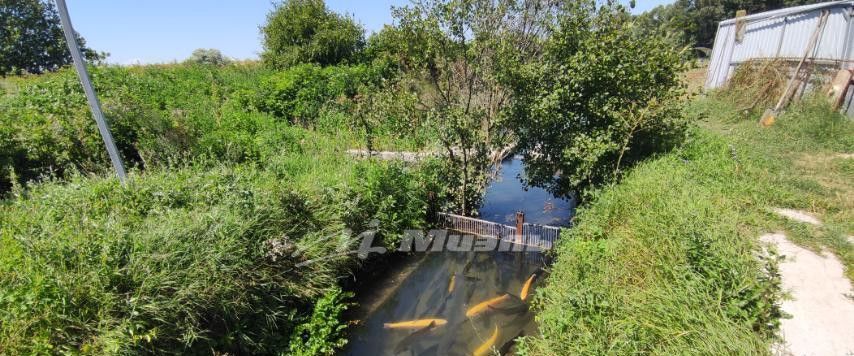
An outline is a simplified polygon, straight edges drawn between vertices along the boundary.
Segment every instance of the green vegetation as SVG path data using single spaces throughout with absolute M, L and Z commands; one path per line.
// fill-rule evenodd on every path
M 291 354 L 299 356 L 306 355 L 329 355 L 345 345 L 347 341 L 343 336 L 343 331 L 346 327 L 338 322 L 349 305 L 345 299 L 353 295 L 334 289 L 318 301 L 315 306 L 310 322 L 302 324 L 294 333 L 290 341 L 289 350 Z
M 690 141 L 673 152 L 637 166 L 619 184 L 606 187 L 577 216 L 575 228 L 567 232 L 556 251 L 557 259 L 546 287 L 537 291 L 541 337 L 526 339 L 523 344 L 526 354 L 619 354 L 642 353 L 665 354 L 768 354 L 779 316 L 780 289 L 775 257 L 761 253 L 757 237 L 764 232 L 784 230 L 798 242 L 812 248 L 829 247 L 841 257 L 852 277 L 852 246 L 843 235 L 852 230 L 851 181 L 854 176 L 850 160 L 839 155 L 854 152 L 854 123 L 829 109 L 818 98 L 791 108 L 773 128 L 763 129 L 756 124 L 757 112 L 745 115 L 722 94 L 691 103 L 689 114 L 705 121 L 690 133 Z M 806 227 L 785 220 L 769 211 L 773 206 L 813 211 L 827 221 L 824 228 Z
M 345 100 L 336 108 L 330 107 L 334 100 L 339 98 L 352 99 L 358 94 L 360 86 L 377 84 L 382 78 L 383 72 L 381 68 L 373 68 L 365 65 L 351 66 L 338 66 L 322 67 L 312 64 L 300 64 L 277 73 L 261 84 L 261 89 L 256 98 L 249 98 L 251 106 L 261 111 L 269 113 L 293 123 L 313 127 L 318 125 L 318 120 L 322 120 L 325 115 L 324 111 L 333 110 L 346 110 L 345 105 L 351 104 L 351 100 Z M 340 123 L 330 123 L 332 127 L 340 126 Z
M 262 29 L 264 37 L 264 50 L 262 57 L 267 66 L 280 69 L 303 63 L 312 63 L 322 65 L 334 65 L 354 60 L 364 44 L 364 29 L 351 18 L 330 11 L 323 0 L 284 0 L 268 15 L 267 22 Z
M 60 23 L 57 11 L 52 1 L 46 0 L 2 0 L 0 4 L 0 66 L 0 77 L 28 73 L 37 74 L 47 71 L 54 71 L 71 62 L 71 58 Z M 95 51 L 85 46 L 85 40 L 78 35 L 77 40 L 83 54 L 89 61 L 99 61 L 107 55 Z
M 163 166 L 180 159 L 207 155 L 229 161 L 239 162 L 263 158 L 270 140 L 281 141 L 287 138 L 256 135 L 261 132 L 276 132 L 276 120 L 239 108 L 231 97 L 233 92 L 242 88 L 252 88 L 253 80 L 263 75 L 265 70 L 256 65 L 235 65 L 221 69 L 205 66 L 157 66 L 132 68 L 110 67 L 95 67 L 91 72 L 114 136 L 125 161 L 129 166 L 141 168 Z M 106 158 L 102 141 L 92 120 L 76 74 L 69 69 L 57 73 L 31 78 L 18 84 L 18 93 L 0 98 L 0 136 L 9 137 L 8 145 L 0 154 L 0 168 L 5 172 L 0 178 L 0 190 L 6 191 L 11 183 L 7 169 L 12 168 L 20 184 L 47 175 L 63 176 L 68 170 L 86 173 L 103 173 Z
M 0 347 L 9 353 L 206 353 L 210 352 L 328 354 L 342 345 L 341 303 L 348 295 L 340 291 L 338 278 L 361 268 L 352 254 L 294 269 L 294 264 L 352 249 L 344 232 L 376 229 L 380 246 L 394 247 L 404 229 L 424 227 L 428 210 L 439 206 L 447 194 L 440 182 L 446 169 L 442 161 L 425 161 L 418 165 L 354 160 L 343 151 L 364 142 L 358 126 L 352 126 L 350 98 L 339 91 L 324 97 L 299 98 L 319 101 L 320 117 L 331 111 L 345 118 L 332 128 L 312 130 L 248 105 L 255 98 L 266 98 L 267 88 L 256 83 L 277 83 L 282 76 L 258 65 L 237 63 L 220 67 L 189 64 L 124 68 L 95 67 L 92 74 L 123 156 L 132 168 L 129 186 L 121 187 L 111 176 L 103 148 L 74 73 L 68 70 L 14 81 L 19 91 L 0 97 L 0 155 L 5 199 L 0 206 Z M 333 76 L 359 68 L 320 69 Z M 382 137 L 382 143 L 396 145 L 395 137 Z
M 264 353 L 285 349 L 292 330 L 314 329 L 318 319 L 305 314 L 314 300 L 337 287 L 337 277 L 355 267 L 355 256 L 336 258 L 295 268 L 295 264 L 354 248 L 344 228 L 363 232 L 372 219 L 379 222 L 380 245 L 394 246 L 400 226 L 423 226 L 429 180 L 412 169 L 393 164 L 358 162 L 314 151 L 311 155 L 284 154 L 262 171 L 253 166 L 152 170 L 133 176 L 127 188 L 120 187 L 114 179 L 73 177 L 66 184 L 44 183 L 33 187 L 16 199 L 5 203 L 0 212 L 0 244 L 5 252 L 0 258 L 0 348 L 7 352 L 24 354 L 34 352 L 126 353 L 134 351 L 203 353 L 212 350 Z M 326 312 L 327 322 L 338 323 L 337 313 Z M 311 336 L 336 339 L 335 332 Z
M 553 191 L 563 194 L 586 190 L 618 179 L 623 169 L 656 153 L 666 151 L 682 141 L 687 123 L 681 112 L 684 90 L 678 74 L 685 68 L 680 53 L 656 37 L 640 36 L 631 29 L 634 25 L 625 9 L 615 6 L 596 8 L 595 3 L 579 2 L 559 20 L 559 27 L 544 44 L 543 59 L 509 69 L 510 84 L 515 94 L 514 107 L 509 120 L 519 141 L 518 148 L 525 153 L 526 173 L 532 184 L 549 187 Z M 557 180 L 554 172 L 562 172 Z
M 777 327 L 780 293 L 775 256 L 758 253 L 757 234 L 783 228 L 798 242 L 813 248 L 828 247 L 841 256 L 851 272 L 854 255 L 845 237 L 852 229 L 851 187 L 854 165 L 838 154 L 854 151 L 852 123 L 813 100 L 790 110 L 772 129 L 758 129 L 754 118 L 779 88 L 740 72 L 733 82 L 761 95 L 754 100 L 734 90 L 687 104 L 679 74 L 684 69 L 682 45 L 615 2 L 420 0 L 392 11 L 396 21 L 365 41 L 363 30 L 353 19 L 331 12 L 321 0 L 286 0 L 274 8 L 263 28 L 265 52 L 261 63 L 227 61 L 217 50 L 199 50 L 183 64 L 126 67 L 92 66 L 92 78 L 130 176 L 127 188 L 116 183 L 75 72 L 58 68 L 68 61 L 5 65 L 2 73 L 57 71 L 53 73 L 0 79 L 0 290 L 0 354 L 332 354 L 346 343 L 341 317 L 351 296 L 341 279 L 379 261 L 350 255 L 352 232 L 376 231 L 376 245 L 394 247 L 404 230 L 425 227 L 433 211 L 475 212 L 492 151 L 512 147 L 526 155 L 530 182 L 562 193 L 583 190 L 589 202 L 561 243 L 548 285 L 537 292 L 542 336 L 525 338 L 520 347 L 526 354 L 725 353 L 765 353 Z M 407 164 L 353 159 L 346 149 L 436 151 L 441 157 Z M 770 207 L 802 208 L 823 216 L 825 227 L 802 227 L 770 214 Z M 0 14 L 25 22 L 29 14 L 3 3 Z M 24 1 L 51 20 L 50 4 Z M 706 7 L 679 1 L 670 8 L 690 7 L 700 15 Z M 5 36 L 3 48 L 24 48 Z M 773 74 L 772 66 L 754 67 L 756 73 Z
M 669 4 L 659 6 L 638 16 L 638 22 L 640 29 L 648 34 L 657 34 L 663 36 L 673 45 L 705 48 L 711 50 L 719 22 L 736 17 L 736 12 L 740 10 L 746 10 L 748 15 L 788 7 L 822 2 L 828 0 L 750 0 L 716 1 L 677 0 Z

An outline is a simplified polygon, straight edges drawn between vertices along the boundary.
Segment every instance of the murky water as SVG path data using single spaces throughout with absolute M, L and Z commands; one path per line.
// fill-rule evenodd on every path
M 379 307 L 352 330 L 350 341 L 345 353 L 349 355 L 471 355 L 480 352 L 487 354 L 493 347 L 503 353 L 512 347 L 512 340 L 518 336 L 537 332 L 532 315 L 523 299 L 523 288 L 532 275 L 539 274 L 544 263 L 543 256 L 537 253 L 495 252 L 439 252 L 428 254 L 409 275 Z M 523 171 L 522 163 L 517 158 L 503 162 L 500 177 L 488 187 L 480 214 L 482 219 L 510 223 L 515 220 L 515 211 L 525 211 L 527 222 L 554 225 L 567 225 L 574 211 L 574 201 L 559 199 L 538 188 L 525 189 L 518 177 Z M 535 277 L 528 290 L 536 289 L 538 282 Z M 394 324 L 408 321 L 420 321 L 408 325 Z M 424 319 L 437 319 L 431 323 Z

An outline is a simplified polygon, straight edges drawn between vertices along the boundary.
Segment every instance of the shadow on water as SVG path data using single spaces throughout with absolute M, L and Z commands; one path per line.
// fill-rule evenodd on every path
M 523 288 L 533 274 L 539 274 L 545 263 L 542 254 L 527 252 L 435 252 L 427 254 L 413 270 L 391 291 L 389 296 L 354 328 L 345 355 L 470 355 L 479 351 L 490 355 L 493 349 L 507 351 L 515 337 L 536 333 L 533 317 L 524 300 Z M 526 212 L 526 222 L 567 226 L 575 208 L 574 201 L 556 198 L 542 189 L 530 188 L 526 190 L 519 177 L 524 171 L 520 160 L 512 159 L 503 162 L 500 176 L 488 187 L 480 213 L 482 219 L 506 223 L 519 210 Z M 412 325 L 387 325 L 407 321 L 423 321 Z M 534 278 L 531 289 L 536 289 L 538 280 Z M 436 319 L 433 323 L 424 319 Z M 492 301 L 488 306 L 482 303 Z
M 556 197 L 544 189 L 535 187 L 525 187 L 521 180 L 524 174 L 524 166 L 522 160 L 517 157 L 502 162 L 500 169 L 500 174 L 495 180 L 491 182 L 484 195 L 484 202 L 479 211 L 479 218 L 490 221 L 512 225 L 515 225 L 515 213 L 522 210 L 525 214 L 525 221 L 529 223 L 556 226 L 568 226 L 571 218 L 575 211 L 575 200 Z

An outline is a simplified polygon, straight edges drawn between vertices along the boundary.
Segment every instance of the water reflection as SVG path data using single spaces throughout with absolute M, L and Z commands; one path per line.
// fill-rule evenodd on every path
M 575 213 L 575 202 L 572 198 L 566 199 L 557 198 L 543 188 L 530 187 L 526 188 L 522 183 L 519 177 L 524 177 L 524 166 L 522 160 L 517 157 L 502 162 L 500 174 L 488 187 L 484 197 L 484 204 L 479 210 L 480 219 L 514 225 L 516 211 L 522 211 L 526 214 L 525 219 L 530 223 L 557 226 L 565 226 L 569 224 L 569 218 Z

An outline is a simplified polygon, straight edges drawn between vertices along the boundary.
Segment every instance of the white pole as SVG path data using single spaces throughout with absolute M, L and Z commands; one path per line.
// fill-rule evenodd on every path
M 62 26 L 68 47 L 81 82 L 91 110 L 105 144 L 108 153 L 120 181 L 124 186 L 126 179 L 126 175 L 122 161 L 107 124 L 97 97 L 92 84 L 83 58 L 77 42 L 75 32 L 73 29 L 65 0 L 56 0 L 58 10 Z

